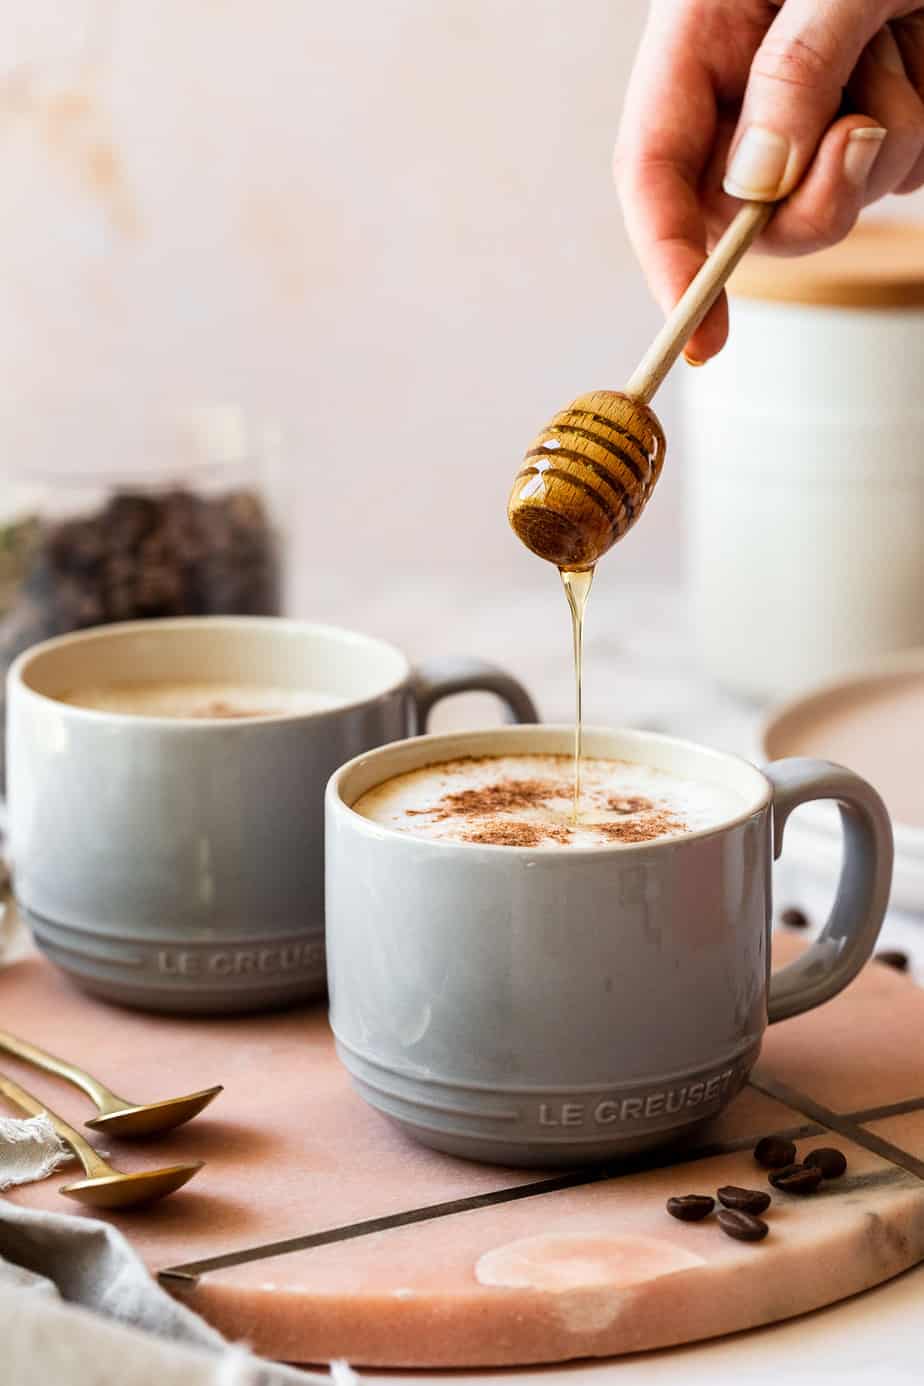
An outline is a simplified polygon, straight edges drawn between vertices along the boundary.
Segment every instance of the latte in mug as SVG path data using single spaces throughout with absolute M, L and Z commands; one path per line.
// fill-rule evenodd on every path
M 185 719 L 236 719 L 304 715 L 341 706 L 344 700 L 325 693 L 283 687 L 217 682 L 153 681 L 81 686 L 68 692 L 59 699 L 73 706 L 102 712 L 145 717 Z
M 394 777 L 363 794 L 353 806 L 355 812 L 379 824 L 409 834 L 447 842 L 539 848 L 630 845 L 677 837 L 717 826 L 735 817 L 744 808 L 744 800 L 729 787 L 685 779 L 640 763 L 589 757 L 582 761 L 581 813 L 576 821 L 573 815 L 573 758 L 554 754 L 465 757 L 430 765 Z
M 535 709 L 521 685 L 501 670 L 473 659 L 434 661 L 415 671 L 400 650 L 359 632 L 264 617 L 207 617 L 118 623 L 57 638 L 20 655 L 9 676 L 9 845 L 19 908 L 42 950 L 89 991 L 123 1004 L 176 1013 L 234 1013 L 305 1000 L 325 990 L 323 793 L 331 773 L 351 758 L 420 731 L 439 698 L 472 689 L 495 692 L 514 718 L 535 719 Z

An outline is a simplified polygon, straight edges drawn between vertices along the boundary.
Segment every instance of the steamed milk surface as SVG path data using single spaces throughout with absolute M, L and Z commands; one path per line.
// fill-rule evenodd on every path
M 80 687 L 62 696 L 60 700 L 75 706 L 117 714 L 171 718 L 251 718 L 322 711 L 341 705 L 344 700 L 324 693 L 273 686 L 211 682 L 159 682 L 130 683 Z
M 573 757 L 556 755 L 511 755 L 467 758 L 435 764 L 394 777 L 364 794 L 352 807 L 358 814 L 392 829 L 437 840 L 537 848 L 628 845 L 700 831 L 733 818 L 745 808 L 744 798 L 723 786 L 675 777 L 645 765 L 606 759 L 583 758 L 581 810 L 577 824 L 572 820 Z

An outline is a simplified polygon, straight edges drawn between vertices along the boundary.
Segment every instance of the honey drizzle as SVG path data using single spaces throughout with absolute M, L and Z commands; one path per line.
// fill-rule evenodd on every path
M 574 748 L 574 782 L 572 819 L 575 824 L 579 822 L 581 793 L 581 767 L 583 743 L 582 703 L 583 628 L 587 602 L 596 569 L 592 566 L 581 570 L 559 570 L 572 618 L 573 649 L 576 698 Z

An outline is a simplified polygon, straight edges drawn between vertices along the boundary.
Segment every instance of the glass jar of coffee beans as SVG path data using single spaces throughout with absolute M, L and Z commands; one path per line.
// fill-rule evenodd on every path
M 241 415 L 235 408 L 198 411 L 178 437 L 171 458 L 140 456 L 118 466 L 93 468 L 76 460 L 53 469 L 11 469 L 0 464 L 0 662 L 3 674 L 18 654 L 43 639 L 102 624 L 143 619 L 221 614 L 270 615 L 280 612 L 282 571 L 281 538 L 276 516 L 275 451 L 263 439 L 256 452 L 247 444 Z

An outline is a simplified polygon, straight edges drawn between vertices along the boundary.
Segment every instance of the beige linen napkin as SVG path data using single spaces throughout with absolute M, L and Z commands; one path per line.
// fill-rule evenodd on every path
M 0 1115 L 0 1190 L 46 1178 L 60 1166 L 73 1158 L 70 1152 L 58 1138 L 47 1115 L 43 1114 L 21 1120 Z
M 330 1375 L 306 1372 L 254 1358 L 244 1346 L 230 1344 L 201 1318 L 161 1289 L 121 1233 L 113 1226 L 91 1218 L 21 1208 L 0 1196 L 0 1386 L 47 1386 L 55 1382 L 73 1386 L 253 1386 L 356 1386 L 358 1378 L 345 1363 L 331 1363 Z M 72 1155 L 55 1134 L 47 1115 L 23 1120 L 0 1114 L 0 1189 L 45 1178 Z M 15 912 L 0 902 L 0 967 L 22 955 L 28 944 Z
M 79 1386 L 203 1386 L 353 1386 L 359 1380 L 345 1363 L 333 1363 L 329 1377 L 255 1359 L 242 1345 L 230 1345 L 201 1318 L 161 1289 L 117 1228 L 93 1219 L 21 1208 L 0 1197 L 0 1380 L 4 1386 L 47 1386 L 54 1381 Z

